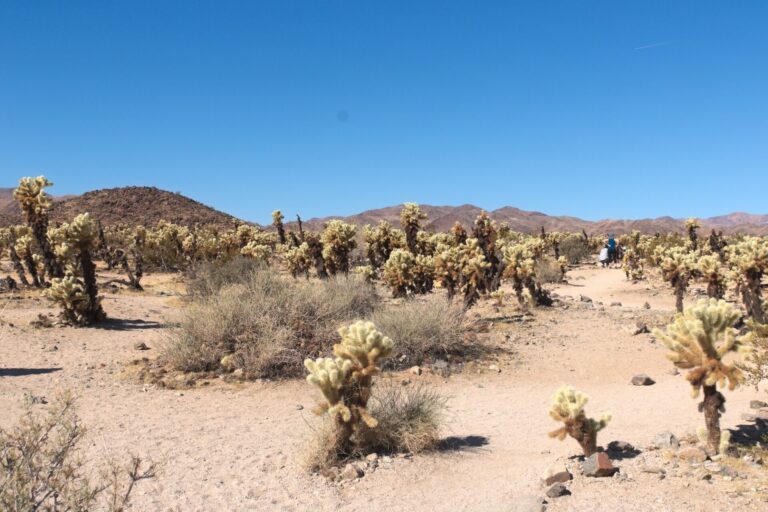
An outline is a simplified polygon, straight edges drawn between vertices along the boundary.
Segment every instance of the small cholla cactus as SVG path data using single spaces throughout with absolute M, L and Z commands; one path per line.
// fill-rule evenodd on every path
M 406 244 L 409 251 L 414 254 L 418 253 L 417 237 L 418 233 L 421 229 L 421 221 L 427 218 L 416 203 L 405 203 L 400 214 L 401 225 L 406 237 Z
M 478 284 L 480 291 L 486 292 L 495 290 L 500 286 L 503 267 L 500 260 L 497 256 L 496 249 L 498 234 L 495 223 L 485 211 L 481 211 L 475 221 L 473 229 L 473 236 L 477 241 L 477 245 L 483 253 L 484 258 L 488 266 Z
M 511 279 L 519 304 L 524 307 L 530 302 L 531 305 L 551 305 L 552 301 L 547 292 L 543 288 L 537 277 L 535 268 L 537 259 L 541 258 L 544 246 L 540 239 L 528 239 L 523 242 L 516 244 L 506 244 L 502 249 L 505 266 L 504 277 Z M 526 300 L 523 290 L 527 290 L 530 301 Z
M 562 440 L 568 435 L 577 441 L 581 447 L 586 458 L 597 452 L 597 433 L 606 427 L 611 418 L 609 414 L 603 414 L 599 420 L 586 417 L 584 408 L 589 399 L 586 395 L 569 386 L 564 386 L 558 390 L 553 399 L 553 403 L 549 413 L 554 420 L 564 424 L 561 428 L 549 433 L 550 437 Z
M 393 342 L 377 330 L 372 322 L 359 321 L 340 329 L 341 342 L 333 347 L 335 358 L 306 359 L 304 364 L 308 371 L 307 382 L 318 387 L 326 400 L 315 410 L 319 414 L 328 413 L 334 421 L 337 429 L 335 452 L 340 455 L 348 455 L 354 452 L 356 435 L 364 425 L 370 428 L 375 428 L 379 422 L 368 413 L 367 406 L 373 383 L 373 376 L 379 373 L 378 361 L 390 356 L 393 349 Z
M 644 279 L 644 270 L 641 257 L 637 248 L 628 247 L 624 252 L 622 263 L 623 269 L 628 280 L 635 282 Z
M 295 278 L 299 275 L 304 275 L 307 279 L 309 276 L 309 270 L 312 264 L 309 246 L 305 241 L 297 247 L 292 248 L 286 251 L 285 255 L 285 259 L 288 269 L 293 277 Z
M 457 220 L 451 228 L 451 234 L 454 240 L 453 245 L 457 246 L 465 243 L 468 237 L 467 231 L 464 228 Z
M 61 228 L 63 240 L 56 248 L 56 253 L 62 261 L 66 261 L 67 273 L 64 278 L 54 278 L 48 291 L 48 297 L 62 306 L 63 310 L 62 314 L 65 321 L 78 325 L 88 325 L 105 320 L 106 316 L 102 308 L 97 289 L 95 266 L 92 259 L 92 255 L 96 248 L 98 237 L 98 227 L 89 214 L 85 213 L 77 216 L 71 224 L 64 224 Z M 78 276 L 82 278 L 81 282 Z
M 332 275 L 338 273 L 348 273 L 350 268 L 350 255 L 357 245 L 355 238 L 356 228 L 353 224 L 348 224 L 340 220 L 335 219 L 328 222 L 321 236 L 323 248 L 322 254 L 327 272 Z
M 392 289 L 393 297 L 402 297 L 412 294 L 419 294 L 428 293 L 432 289 L 435 275 L 433 258 L 421 255 L 416 255 L 404 249 L 395 249 L 392 253 L 382 269 L 382 279 Z
M 497 290 L 495 291 L 490 293 L 489 296 L 493 299 L 495 300 L 495 305 L 501 308 L 504 304 L 504 297 L 505 295 L 503 290 Z
M 739 274 L 741 283 L 740 290 L 744 305 L 749 315 L 757 322 L 762 324 L 768 322 L 762 302 L 761 282 L 763 277 L 768 271 L 768 242 L 764 239 L 757 237 L 747 237 L 742 241 L 726 248 L 728 261 Z
M 370 265 L 360 265 L 353 268 L 352 272 L 362 277 L 366 282 L 371 283 L 376 277 L 376 272 L 374 268 Z
M 31 229 L 36 242 L 42 255 L 46 274 L 51 277 L 61 277 L 63 273 L 63 268 L 57 261 L 47 232 L 48 228 L 48 212 L 51 207 L 51 201 L 44 189 L 54 185 L 43 176 L 35 178 L 26 177 L 20 179 L 18 187 L 13 192 L 14 199 L 19 203 L 27 224 Z
M 697 250 L 698 246 L 697 230 L 702 226 L 696 218 L 688 218 L 685 223 L 685 228 L 687 232 L 689 238 L 690 246 L 690 250 L 693 251 Z
M 405 247 L 405 237 L 402 231 L 394 228 L 386 221 L 380 221 L 376 227 L 364 226 L 364 231 L 363 235 L 366 246 L 366 254 L 369 262 L 372 267 L 377 270 L 383 267 L 393 251 L 396 249 Z
M 697 264 L 697 271 L 707 282 L 707 293 L 710 298 L 720 299 L 724 298 L 725 291 L 726 273 L 724 268 L 722 267 L 720 259 L 717 255 L 711 254 L 699 257 Z
M 687 378 L 693 389 L 692 395 L 696 398 L 703 388 L 704 398 L 698 409 L 704 412 L 707 431 L 707 444 L 709 449 L 717 453 L 721 440 L 721 432 L 719 424 L 720 413 L 724 411 L 725 398 L 717 389 L 717 385 L 733 390 L 744 381 L 744 374 L 735 364 L 728 364 L 723 361 L 724 357 L 731 352 L 748 353 L 751 347 L 748 338 L 739 336 L 739 332 L 733 326 L 741 316 L 739 311 L 722 300 L 711 299 L 699 301 L 696 306 L 686 308 L 683 313 L 678 313 L 673 323 L 666 327 L 666 331 L 654 330 L 654 336 L 662 341 L 670 351 L 667 356 L 678 368 L 688 370 Z
M 287 243 L 286 238 L 285 228 L 283 223 L 284 217 L 280 210 L 276 210 L 272 212 L 273 225 L 277 231 L 279 239 L 279 243 L 284 245 Z
M 674 290 L 676 301 L 676 308 L 678 312 L 683 312 L 683 303 L 684 297 L 691 279 L 695 275 L 696 267 L 697 253 L 688 252 L 681 247 L 673 247 L 666 249 L 659 247 L 656 252 L 659 256 L 660 265 L 663 279 L 671 284 Z

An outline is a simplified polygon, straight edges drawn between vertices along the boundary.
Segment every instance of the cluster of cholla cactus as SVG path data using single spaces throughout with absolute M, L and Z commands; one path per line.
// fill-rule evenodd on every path
M 409 251 L 416 254 L 420 251 L 418 251 L 417 238 L 418 234 L 421 229 L 421 221 L 426 219 L 427 217 L 416 203 L 405 203 L 400 214 L 401 226 L 405 234 L 406 240 L 406 245 Z
M 350 259 L 352 251 L 356 248 L 357 244 L 355 239 L 356 229 L 354 225 L 346 223 L 340 220 L 335 219 L 328 222 L 321 236 L 322 248 L 322 255 L 325 265 L 325 270 L 332 275 L 339 273 L 348 273 L 350 269 Z
M 373 386 L 373 377 L 380 372 L 379 362 L 390 355 L 393 349 L 393 342 L 376 329 L 373 323 L 360 321 L 339 329 L 341 342 L 333 347 L 335 358 L 306 359 L 304 364 L 309 373 L 307 381 L 320 389 L 325 400 L 315 411 L 319 414 L 328 414 L 334 421 L 336 428 L 336 435 L 333 453 L 343 457 L 355 453 L 361 430 L 366 427 L 375 428 L 379 422 L 368 413 L 367 406 Z
M 720 299 L 724 298 L 726 287 L 726 280 L 727 274 L 718 256 L 714 254 L 707 254 L 699 257 L 697 264 L 697 273 L 707 282 L 707 294 L 709 298 Z
M 475 304 L 480 296 L 480 290 L 490 265 L 486 260 L 484 254 L 476 238 L 470 238 L 458 246 L 449 246 L 441 245 L 437 251 L 434 258 L 436 279 L 447 291 L 449 299 L 453 298 L 458 290 L 462 293 L 464 310 Z
M 50 287 L 46 292 L 49 298 L 61 306 L 64 320 L 75 325 L 88 325 L 102 321 L 106 316 L 101 306 L 96 281 L 95 265 L 92 258 L 98 239 L 98 227 L 88 213 L 76 216 L 72 223 L 63 225 L 60 229 L 61 242 L 56 245 L 55 250 L 59 260 L 65 262 L 66 274 L 63 278 L 53 278 Z
M 676 308 L 678 312 L 682 312 L 684 304 L 684 297 L 692 278 L 696 275 L 697 267 L 696 263 L 697 259 L 697 254 L 689 251 L 681 247 L 672 247 L 668 249 L 658 248 L 656 253 L 659 253 L 659 264 L 662 272 L 662 276 L 664 280 L 670 283 L 673 288 L 676 299 Z
M 304 242 L 299 245 L 288 249 L 285 253 L 284 258 L 289 271 L 294 279 L 302 274 L 305 278 L 309 278 L 309 271 L 312 265 L 312 260 L 308 243 Z
M 505 266 L 503 277 L 511 280 L 513 289 L 521 306 L 532 305 L 551 305 L 551 299 L 542 286 L 536 275 L 536 262 L 544 255 L 544 243 L 538 239 L 529 239 L 523 242 L 512 244 L 506 244 L 502 249 Z
M 388 260 L 395 249 L 401 249 L 406 247 L 404 232 L 393 227 L 387 221 L 380 221 L 378 225 L 374 227 L 366 225 L 363 230 L 363 236 L 366 246 L 366 254 L 369 264 L 376 270 L 381 269 Z
M 686 377 L 693 389 L 694 399 L 703 389 L 704 397 L 699 407 L 705 418 L 707 447 L 714 453 L 720 452 L 722 441 L 727 441 L 727 437 L 722 436 L 719 423 L 720 415 L 724 410 L 725 398 L 717 389 L 718 385 L 733 390 L 744 381 L 744 375 L 737 365 L 724 362 L 726 355 L 732 352 L 747 353 L 751 349 L 747 337 L 741 336 L 733 326 L 741 316 L 739 311 L 722 300 L 709 299 L 699 301 L 696 306 L 689 307 L 677 314 L 672 324 L 668 325 L 665 331 L 655 330 L 654 335 L 663 342 L 669 350 L 668 357 L 678 368 L 688 370 Z
M 729 246 L 726 250 L 728 262 L 732 265 L 737 279 L 737 286 L 748 314 L 757 322 L 762 324 L 767 322 L 762 300 L 761 282 L 763 277 L 768 271 L 768 242 L 764 239 L 757 237 L 749 237 L 738 243 Z
M 252 241 L 240 249 L 240 254 L 245 257 L 265 264 L 269 264 L 269 259 L 273 252 L 272 248 L 267 245 Z
M 392 289 L 393 297 L 404 297 L 411 294 L 419 294 L 428 293 L 432 289 L 435 275 L 433 258 L 419 254 L 415 255 L 406 249 L 394 249 L 382 269 L 382 280 Z
M 562 440 L 569 436 L 576 440 L 582 448 L 584 456 L 589 457 L 597 451 L 597 433 L 605 427 L 612 417 L 608 414 L 603 414 L 599 420 L 587 417 L 585 413 L 584 408 L 589 399 L 586 395 L 569 386 L 564 386 L 558 390 L 554 397 L 549 414 L 554 420 L 563 423 L 562 427 L 549 433 L 550 437 Z

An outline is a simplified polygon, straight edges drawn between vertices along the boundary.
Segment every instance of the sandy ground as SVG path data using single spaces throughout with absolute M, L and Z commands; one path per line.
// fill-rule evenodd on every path
M 79 397 L 79 413 L 89 429 L 87 455 L 99 458 L 132 452 L 149 455 L 164 464 L 160 476 L 135 490 L 133 510 L 164 511 L 274 510 L 278 511 L 373 510 L 404 511 L 529 511 L 532 497 L 544 495 L 539 478 L 548 466 L 578 454 L 576 442 L 551 440 L 546 434 L 558 426 L 546 415 L 552 395 L 561 384 L 572 384 L 592 396 L 587 411 L 595 415 L 608 410 L 615 418 L 600 435 L 601 445 L 617 439 L 645 448 L 657 433 L 670 430 L 682 438 L 704 423 L 682 375 L 672 375 L 663 350 L 648 334 L 632 335 L 636 319 L 659 324 L 672 313 L 673 297 L 661 284 L 628 284 L 620 270 L 587 268 L 570 272 L 570 284 L 556 287 L 558 295 L 576 297 L 564 307 L 537 309 L 530 322 L 510 321 L 514 308 L 506 306 L 497 311 L 487 302 L 476 310 L 485 318 L 495 318 L 489 337 L 512 352 L 447 378 L 407 375 L 411 380 L 428 380 L 450 397 L 450 423 L 444 435 L 456 437 L 454 450 L 395 459 L 354 482 L 338 485 L 300 471 L 301 454 L 318 422 L 309 411 L 318 396 L 302 381 L 218 385 L 182 391 L 149 388 L 120 378 L 124 364 L 138 357 L 155 357 L 181 305 L 174 276 L 148 276 L 146 293 L 105 292 L 104 307 L 114 320 L 99 328 L 33 328 L 28 325 L 40 313 L 54 312 L 45 301 L 28 294 L 18 300 L 0 296 L 0 406 L 3 411 L 0 426 L 12 425 L 23 407 L 25 393 L 52 398 L 62 389 L 72 389 Z M 768 510 L 758 491 L 768 491 L 765 481 L 750 482 L 748 490 L 736 490 L 736 482 L 659 478 L 638 469 L 649 452 L 617 463 L 630 479 L 583 479 L 572 483 L 573 495 L 550 501 L 548 510 L 675 510 Z M 728 408 L 722 426 L 736 429 L 750 399 L 765 398 L 765 393 L 746 388 L 727 394 Z M 639 387 L 628 384 L 632 376 L 644 372 L 657 381 L 653 386 Z M 133 346 L 142 341 L 152 349 L 141 353 Z M 592 298 L 592 305 L 578 301 L 579 294 Z M 486 369 L 492 363 L 502 371 Z

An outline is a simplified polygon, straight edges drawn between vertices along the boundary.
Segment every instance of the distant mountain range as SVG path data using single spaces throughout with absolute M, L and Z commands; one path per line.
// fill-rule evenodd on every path
M 160 219 L 183 225 L 205 224 L 230 227 L 243 221 L 182 195 L 150 187 L 123 187 L 93 191 L 77 196 L 56 197 L 51 215 L 53 222 L 68 222 L 78 213 L 89 212 L 104 224 L 155 225 Z M 682 232 L 684 219 L 668 217 L 634 220 L 611 219 L 591 221 L 569 216 L 552 216 L 539 212 L 522 210 L 509 206 L 487 212 L 495 221 L 506 223 L 512 230 L 529 233 L 537 232 L 543 227 L 548 231 L 579 232 L 583 230 L 592 235 L 611 233 L 621 234 L 637 230 L 644 233 Z M 740 233 L 768 235 L 768 216 L 738 212 L 700 220 L 706 233 L 711 229 L 722 230 L 726 233 Z M 422 210 L 429 216 L 425 224 L 426 229 L 444 231 L 450 229 L 456 221 L 468 228 L 483 209 L 467 204 L 459 206 L 443 206 L 421 205 Z M 402 204 L 385 208 L 369 210 L 353 215 L 309 219 L 304 222 L 305 229 L 320 230 L 325 222 L 335 217 L 356 225 L 375 224 L 383 220 L 399 227 L 399 215 Z M 12 188 L 0 188 L 0 227 L 22 222 L 21 211 L 12 199 Z M 295 230 L 295 222 L 287 225 Z

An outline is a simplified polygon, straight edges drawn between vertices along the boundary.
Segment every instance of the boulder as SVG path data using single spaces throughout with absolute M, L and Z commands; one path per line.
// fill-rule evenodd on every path
M 661 448 L 679 448 L 680 444 L 678 439 L 672 432 L 666 431 L 657 435 L 654 439 L 653 443 L 656 447 Z
M 620 470 L 613 465 L 607 454 L 603 452 L 598 452 L 585 459 L 582 463 L 582 469 L 585 476 L 594 477 L 610 477 Z
M 554 483 L 546 492 L 546 496 L 550 498 L 556 498 L 564 496 L 570 495 L 571 493 L 565 485 L 561 483 Z
M 655 384 L 655 381 L 645 374 L 639 374 L 634 376 L 633 376 L 631 380 L 631 384 L 637 386 L 649 386 Z

